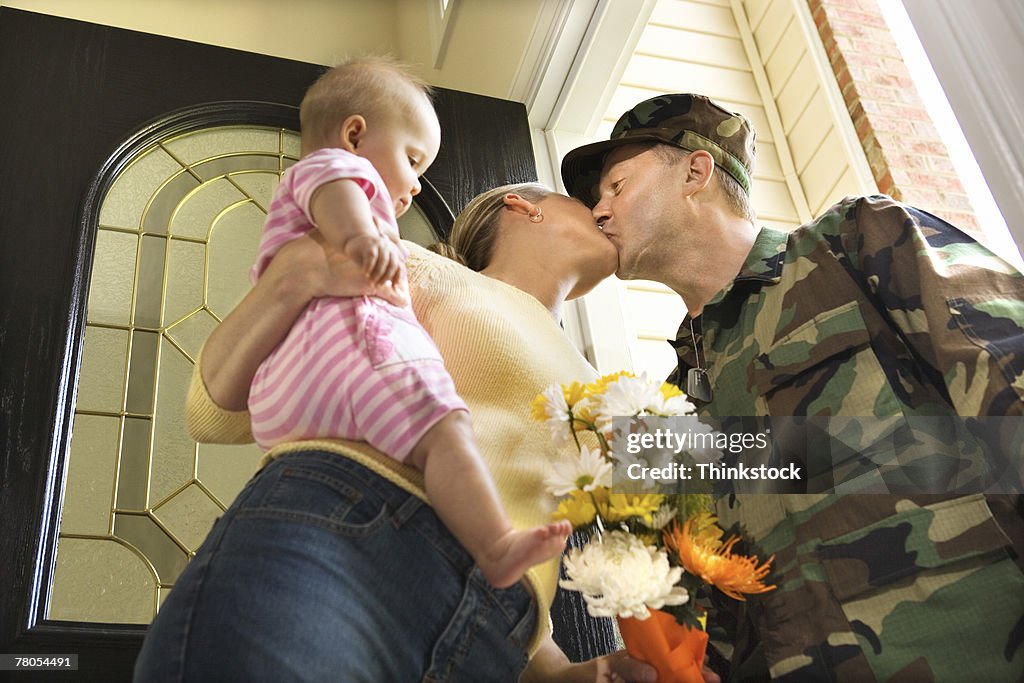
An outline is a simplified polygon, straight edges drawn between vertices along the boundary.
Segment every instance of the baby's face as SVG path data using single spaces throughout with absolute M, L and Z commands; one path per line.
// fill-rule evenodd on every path
M 371 162 L 379 173 L 393 201 L 396 217 L 400 216 L 408 210 L 413 198 L 421 189 L 419 178 L 436 158 L 440 143 L 440 126 L 432 106 L 424 95 L 412 101 L 409 115 L 397 115 L 391 120 L 369 121 L 364 135 L 354 153 Z

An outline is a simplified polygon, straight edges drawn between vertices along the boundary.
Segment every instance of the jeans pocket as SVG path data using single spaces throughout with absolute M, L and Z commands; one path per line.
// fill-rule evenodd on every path
M 515 625 L 505 640 L 514 648 L 521 653 L 520 669 L 524 669 L 528 661 L 527 650 L 537 628 L 538 611 L 536 601 L 531 598 L 528 602 L 527 607 L 520 620 Z
M 328 466 L 312 466 L 296 464 L 282 467 L 260 502 L 240 512 L 240 516 L 260 516 L 289 519 L 330 529 L 345 536 L 361 536 L 370 534 L 387 521 L 388 508 L 385 500 L 374 492 L 357 487 L 358 481 L 345 480 L 343 471 L 335 472 Z
M 423 679 L 424 683 L 501 683 L 518 680 L 528 661 L 527 646 L 535 630 L 538 612 L 535 601 L 522 584 L 500 590 L 487 585 L 477 567 L 467 579 L 464 593 L 446 628 L 434 646 L 428 670 Z

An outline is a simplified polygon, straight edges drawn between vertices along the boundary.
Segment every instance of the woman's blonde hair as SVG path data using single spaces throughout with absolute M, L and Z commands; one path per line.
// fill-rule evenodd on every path
M 501 186 L 484 192 L 472 199 L 456 219 L 447 241 L 431 245 L 431 250 L 464 264 L 474 271 L 480 271 L 487 267 L 491 260 L 501 214 L 505 206 L 504 197 L 508 194 L 516 194 L 529 201 L 535 203 L 552 194 L 552 190 L 538 183 L 522 183 Z

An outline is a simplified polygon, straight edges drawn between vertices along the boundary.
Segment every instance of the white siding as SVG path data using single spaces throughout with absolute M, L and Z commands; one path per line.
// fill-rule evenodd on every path
M 749 117 L 757 132 L 757 156 L 752 197 L 761 224 L 786 230 L 793 229 L 845 194 L 862 192 L 834 105 L 827 98 L 836 85 L 823 80 L 820 65 L 798 5 L 801 0 L 658 0 L 593 139 L 606 139 L 619 115 L 643 99 L 670 92 L 694 92 L 708 95 L 726 107 Z M 632 328 L 630 353 L 635 370 L 663 378 L 674 365 L 674 354 L 665 340 L 674 337 L 685 311 L 680 298 L 661 284 L 642 281 L 624 282 L 624 318 Z
M 775 132 L 770 125 L 748 56 L 748 52 L 728 0 L 714 2 L 691 0 L 659 0 L 595 135 L 596 139 L 606 138 L 619 115 L 643 99 L 667 92 L 692 92 L 706 94 L 727 107 L 748 116 L 758 131 L 758 159 L 754 180 L 756 207 L 764 222 L 786 228 L 797 225 L 800 221 L 789 192 L 775 142 Z M 647 371 L 651 376 L 664 377 L 674 366 L 674 354 L 665 340 L 674 337 L 685 311 L 680 298 L 661 284 L 643 281 L 625 282 L 625 319 L 633 329 L 631 354 L 636 372 Z
M 809 13 L 803 0 L 736 0 L 737 12 L 745 12 L 759 59 L 763 64 L 770 97 L 776 106 L 781 130 L 777 135 L 788 142 L 799 186 L 811 215 L 816 216 L 845 195 L 862 193 L 873 189 L 867 181 L 863 153 L 853 137 L 852 126 L 841 104 L 841 97 L 830 70 L 821 63 L 823 52 L 816 33 L 810 24 Z

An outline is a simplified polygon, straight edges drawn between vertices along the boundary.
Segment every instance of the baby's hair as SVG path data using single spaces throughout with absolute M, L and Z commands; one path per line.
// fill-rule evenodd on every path
M 433 251 L 464 264 L 474 271 L 480 271 L 490 265 L 500 217 L 504 206 L 504 198 L 508 193 L 516 194 L 531 202 L 536 203 L 553 193 L 549 188 L 538 183 L 522 183 L 502 186 L 484 192 L 472 199 L 455 220 L 447 242 L 435 244 L 430 247 Z
M 386 56 L 363 56 L 346 60 L 322 74 L 307 90 L 300 107 L 301 143 L 303 156 L 324 146 L 334 146 L 334 140 L 343 121 L 352 115 L 358 114 L 369 120 L 410 114 L 413 98 L 419 95 L 431 99 L 432 90 L 425 81 L 412 73 L 408 66 Z

